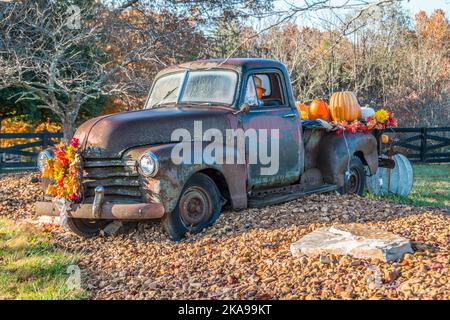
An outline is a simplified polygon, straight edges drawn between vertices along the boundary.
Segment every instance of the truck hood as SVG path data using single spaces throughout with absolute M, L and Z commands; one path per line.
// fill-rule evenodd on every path
M 224 135 L 226 129 L 230 128 L 230 120 L 233 116 L 231 109 L 220 107 L 170 107 L 166 108 L 150 109 L 120 113 L 94 118 L 82 124 L 74 135 L 80 140 L 83 156 L 87 158 L 119 158 L 127 150 L 134 147 L 149 145 L 156 145 L 174 142 L 171 138 L 173 131 L 177 129 L 186 129 L 190 134 L 193 141 L 194 139 L 194 121 L 201 121 L 202 135 L 205 130 L 212 128 L 219 129 Z

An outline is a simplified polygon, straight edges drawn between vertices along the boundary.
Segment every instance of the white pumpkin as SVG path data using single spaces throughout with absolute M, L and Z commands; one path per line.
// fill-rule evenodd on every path
M 365 120 L 366 118 L 374 116 L 375 112 L 373 108 L 367 107 L 362 107 L 361 110 L 361 119 Z

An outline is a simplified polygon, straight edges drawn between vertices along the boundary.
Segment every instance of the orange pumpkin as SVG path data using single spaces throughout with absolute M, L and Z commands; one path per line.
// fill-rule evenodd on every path
M 316 99 L 314 99 L 311 103 L 310 107 L 309 108 L 309 119 L 314 120 L 321 119 L 327 121 L 331 120 L 330 119 L 330 112 L 327 103 L 322 100 Z
M 297 108 L 302 120 L 308 120 L 309 118 L 309 110 L 308 106 L 303 103 L 298 102 L 297 104 Z
M 342 92 L 337 92 L 332 94 L 329 105 L 332 119 L 335 121 L 346 121 L 351 122 L 360 118 L 361 116 L 361 108 L 354 93 L 347 91 Z

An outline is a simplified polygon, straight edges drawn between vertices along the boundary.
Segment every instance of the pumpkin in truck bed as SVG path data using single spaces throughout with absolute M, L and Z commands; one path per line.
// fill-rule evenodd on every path
M 329 121 L 330 119 L 330 112 L 327 103 L 322 100 L 316 99 L 314 99 L 311 103 L 310 107 L 309 108 L 309 119 L 312 120 L 323 119 L 321 120 Z
M 360 118 L 361 116 L 361 108 L 354 93 L 349 91 L 345 91 L 343 92 L 339 92 L 333 93 L 330 99 L 329 107 L 331 114 L 332 119 L 335 121 L 346 121 L 351 122 Z

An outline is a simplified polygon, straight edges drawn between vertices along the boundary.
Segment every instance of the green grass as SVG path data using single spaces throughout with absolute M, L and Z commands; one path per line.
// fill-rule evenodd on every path
M 414 181 L 411 193 L 406 197 L 395 196 L 391 195 L 383 197 L 378 197 L 371 194 L 367 196 L 374 199 L 387 198 L 397 203 L 414 205 L 419 206 L 434 206 L 443 208 L 450 210 L 450 164 L 443 164 L 441 165 L 413 165 L 414 177 Z
M 0 219 L 0 299 L 23 299 L 32 300 L 65 299 L 82 299 L 87 297 L 86 293 L 82 288 L 78 289 L 71 289 L 67 286 L 66 282 L 69 276 L 66 272 L 68 266 L 76 263 L 76 257 L 73 255 L 55 248 L 50 241 L 51 234 L 38 231 L 29 226 L 21 225 L 22 226 L 15 225 L 13 221 L 4 219 Z

